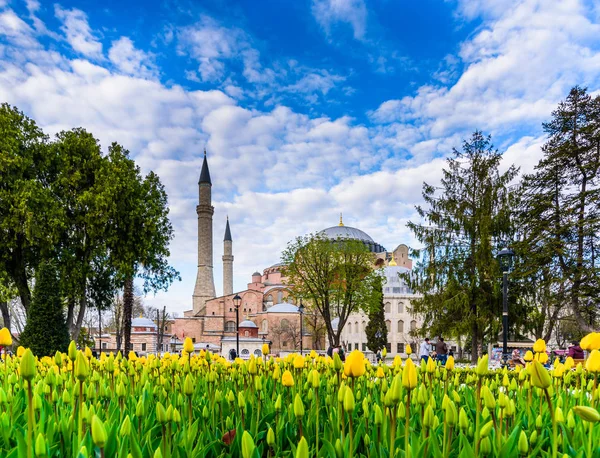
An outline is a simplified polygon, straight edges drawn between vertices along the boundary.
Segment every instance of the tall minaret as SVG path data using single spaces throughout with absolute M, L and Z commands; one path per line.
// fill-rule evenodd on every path
M 209 172 L 205 149 L 204 156 L 199 182 L 199 204 L 196 208 L 198 219 L 198 268 L 196 282 L 193 295 L 193 309 L 194 315 L 203 315 L 206 301 L 215 297 L 215 289 L 213 275 L 213 236 L 212 232 L 214 207 L 211 204 L 211 191 L 212 185 Z
M 232 239 L 230 229 L 229 221 L 227 217 L 224 239 L 224 253 L 222 258 L 223 262 L 223 295 L 225 296 L 233 294 L 233 262 L 234 258 L 232 254 Z

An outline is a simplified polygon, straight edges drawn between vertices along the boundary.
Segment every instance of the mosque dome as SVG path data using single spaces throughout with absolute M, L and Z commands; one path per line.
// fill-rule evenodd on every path
M 141 317 L 139 317 L 132 320 L 131 325 L 133 327 L 139 327 L 146 328 L 150 327 L 153 328 L 157 328 L 157 325 L 151 320 L 147 318 Z
M 272 313 L 299 313 L 299 310 L 297 306 L 293 304 L 287 303 L 280 303 L 272 306 L 267 309 L 267 312 Z
M 241 328 L 258 328 L 258 326 L 253 322 L 249 320 L 245 320 L 241 322 L 240 322 L 238 327 Z
M 353 227 L 344 225 L 341 217 L 338 225 L 327 228 L 319 232 L 318 234 L 330 240 L 358 240 L 365 244 L 371 252 L 378 253 L 386 251 L 384 247 L 374 241 L 368 234 L 361 230 Z

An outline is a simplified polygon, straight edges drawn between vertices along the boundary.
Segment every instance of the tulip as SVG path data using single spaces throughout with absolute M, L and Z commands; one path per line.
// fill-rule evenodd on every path
M 361 351 L 357 350 L 353 350 L 348 356 L 344 364 L 344 374 L 348 377 L 352 377 L 354 378 L 362 376 L 365 372 L 364 355 Z
M 552 381 L 550 375 L 546 369 L 542 365 L 539 361 L 535 360 L 531 363 L 530 369 L 531 379 L 532 385 L 543 389 L 547 389 L 551 385 Z
M 104 425 L 98 416 L 94 415 L 92 419 L 92 437 L 95 445 L 100 448 L 104 448 L 107 440 L 107 434 L 106 429 Z
M 412 353 L 412 349 L 410 345 L 411 344 L 407 344 L 405 348 L 405 352 L 409 357 Z
M 131 423 L 129 415 L 127 415 L 123 421 L 120 428 L 120 435 L 123 436 L 129 436 L 131 433 Z
M 273 448 L 275 444 L 275 435 L 273 430 L 270 426 L 267 433 L 267 443 L 270 448 Z
M 36 362 L 33 354 L 30 349 L 26 349 L 21 359 L 20 366 L 20 374 L 22 378 L 30 382 L 35 377 L 36 373 Z
M 266 343 L 262 345 L 262 349 L 261 349 L 263 357 L 269 354 L 269 345 Z
M 452 355 L 447 358 L 446 364 L 445 366 L 447 370 L 453 370 L 455 365 L 455 361 L 453 356 Z
M 294 406 L 293 404 L 294 410 L 294 414 L 297 418 L 301 418 L 304 416 L 305 412 L 304 406 L 301 398 L 299 394 L 297 393 L 294 400 Z
M 75 376 L 79 381 L 83 381 L 88 377 L 89 373 L 89 365 L 88 361 L 83 352 L 79 351 L 77 354 L 75 364 Z
M 376 373 L 376 377 L 381 379 L 381 378 L 385 377 L 385 375 L 382 367 L 380 365 L 377 369 Z
M 427 358 L 426 369 L 427 373 L 431 373 L 430 374 L 434 372 L 436 368 L 436 365 L 431 357 L 429 357 Z
M 600 370 L 600 351 L 596 349 L 594 349 L 591 353 L 587 360 L 586 359 L 585 366 L 586 370 L 595 374 L 597 374 Z
M 524 360 L 527 362 L 529 362 L 533 360 L 533 354 L 531 350 L 527 350 L 524 356 Z
M 489 421 L 482 427 L 480 433 L 480 437 L 484 438 L 487 437 L 490 433 L 493 427 L 494 422 L 493 421 Z
M 479 360 L 475 371 L 478 376 L 482 376 L 487 374 L 488 372 L 488 365 L 489 357 L 486 353 L 486 355 L 482 356 Z
M 283 374 L 281 378 L 282 385 L 286 387 L 290 387 L 294 386 L 294 380 L 292 375 L 290 371 L 286 370 Z
M 194 352 L 194 345 L 191 339 L 192 338 L 186 337 L 184 340 L 184 342 L 183 349 L 186 353 L 191 354 Z
M 417 384 L 417 375 L 416 368 L 413 363 L 411 359 L 407 359 L 403 369 L 402 380 L 402 384 L 406 389 L 411 390 L 415 388 Z
M 583 338 L 580 343 L 581 348 L 588 351 L 600 350 L 600 333 L 592 332 Z
M 8 347 L 12 345 L 12 337 L 10 331 L 5 327 L 3 327 L 0 331 L 0 347 Z
M 295 369 L 300 369 L 304 368 L 304 362 L 305 364 L 304 357 L 300 355 L 296 355 L 293 362 L 293 365 Z
M 241 443 L 242 453 L 243 458 L 252 458 L 255 449 L 255 445 L 253 440 L 250 434 L 246 431 L 244 431 L 242 437 Z
M 542 339 L 537 339 L 533 346 L 533 351 L 537 353 L 545 353 L 546 351 L 546 344 L 544 340 Z
M 75 341 L 72 340 L 69 345 L 68 350 L 68 356 L 71 361 L 74 362 L 77 356 L 77 347 Z

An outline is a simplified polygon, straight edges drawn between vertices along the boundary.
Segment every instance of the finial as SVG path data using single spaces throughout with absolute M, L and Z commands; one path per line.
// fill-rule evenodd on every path
M 206 151 L 206 147 L 204 147 L 204 156 L 206 156 L 207 152 Z
M 397 264 L 395 260 L 394 254 L 392 252 L 392 258 L 390 262 L 389 261 L 389 266 L 397 266 Z
M 342 213 L 340 213 L 340 219 L 339 224 L 340 228 L 342 226 L 344 226 L 343 220 L 342 217 Z

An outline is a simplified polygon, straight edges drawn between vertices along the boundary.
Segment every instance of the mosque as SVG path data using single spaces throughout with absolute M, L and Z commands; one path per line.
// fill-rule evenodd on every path
M 260 355 L 261 344 L 269 340 L 273 354 L 297 351 L 300 347 L 300 338 L 304 349 L 324 350 L 326 346 L 325 335 L 313 336 L 305 326 L 300 337 L 300 308 L 295 303 L 280 264 L 273 265 L 253 274 L 245 290 L 233 292 L 233 239 L 229 220 L 227 220 L 223 241 L 222 267 L 223 271 L 223 295 L 216 298 L 213 274 L 213 208 L 211 196 L 212 183 L 205 151 L 198 185 L 199 200 L 196 210 L 198 221 L 198 267 L 196 281 L 192 297 L 192 309 L 184 312 L 184 317 L 175 319 L 171 326 L 171 334 L 180 341 L 189 336 L 198 348 L 210 348 L 227 356 L 236 344 L 236 303 L 238 304 L 240 357 L 247 358 L 252 354 Z M 384 287 L 384 298 L 386 322 L 388 329 L 388 353 L 404 355 L 405 344 L 413 342 L 409 332 L 422 324 L 419 320 L 410 313 L 410 302 L 415 296 L 399 277 L 399 273 L 408 271 L 413 267 L 407 246 L 401 243 L 392 251 L 388 251 L 360 229 L 345 226 L 340 215 L 339 224 L 322 230 L 320 234 L 333 240 L 342 239 L 352 239 L 362 241 L 375 256 L 375 267 L 383 268 L 387 281 Z M 349 318 L 341 335 L 346 348 L 367 351 L 365 329 L 368 318 L 362 313 L 352 313 Z

